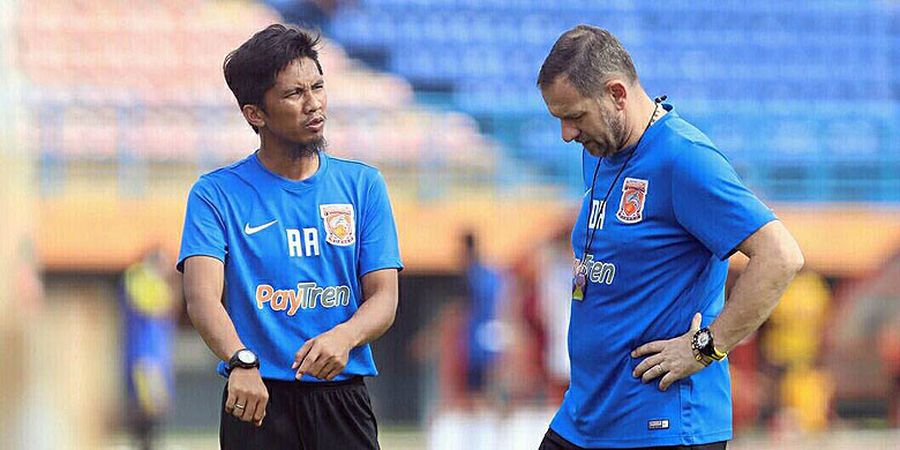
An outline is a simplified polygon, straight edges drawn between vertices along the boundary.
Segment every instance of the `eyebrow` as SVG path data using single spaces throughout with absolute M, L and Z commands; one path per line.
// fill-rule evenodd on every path
M 282 96 L 286 96 L 298 91 L 302 92 L 306 90 L 306 86 L 295 86 L 286 89 L 282 91 Z M 315 86 L 324 83 L 324 78 L 320 77 L 313 81 L 309 86 Z

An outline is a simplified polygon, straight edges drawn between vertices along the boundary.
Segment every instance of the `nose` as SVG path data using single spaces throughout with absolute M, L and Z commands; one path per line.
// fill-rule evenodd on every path
M 565 121 L 561 121 L 562 134 L 562 138 L 566 143 L 570 142 L 575 139 L 580 135 L 580 130 L 570 124 Z
M 304 104 L 304 112 L 307 114 L 320 110 L 322 107 L 322 100 L 314 93 L 310 92 L 307 94 L 307 98 Z

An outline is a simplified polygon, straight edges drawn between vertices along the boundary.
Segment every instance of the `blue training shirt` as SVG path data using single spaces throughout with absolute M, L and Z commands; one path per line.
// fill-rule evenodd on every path
M 294 381 L 295 371 L 291 369 L 295 353 L 306 341 L 346 321 L 356 312 L 362 301 L 361 278 L 369 272 L 391 268 L 401 269 L 396 228 L 383 177 L 376 169 L 359 162 L 340 159 L 319 152 L 319 170 L 307 180 L 295 181 L 279 176 L 263 166 L 255 153 L 238 162 L 199 177 L 189 195 L 178 267 L 182 271 L 184 259 L 199 254 L 223 260 L 225 273 L 225 306 L 242 342 L 259 356 L 261 377 Z M 366 344 L 352 349 L 345 370 L 334 380 L 343 380 L 355 375 L 372 376 L 377 374 L 370 346 Z M 324 381 L 305 374 L 301 381 Z M 223 361 L 218 369 L 224 376 L 226 367 Z
M 576 259 L 583 255 L 588 219 L 597 230 L 585 264 L 588 281 L 583 301 L 572 300 L 568 345 L 571 365 L 571 383 L 550 428 L 577 446 L 615 448 L 702 444 L 732 439 L 731 394 L 727 360 L 715 363 L 688 378 L 677 381 L 664 392 L 658 389 L 660 377 L 645 385 L 631 373 L 644 358 L 632 358 L 629 353 L 644 343 L 681 336 L 688 331 L 694 313 L 702 312 L 702 326 L 708 326 L 723 309 L 727 259 L 742 241 L 776 216 L 744 186 L 730 164 L 705 135 L 677 115 L 670 105 L 663 105 L 669 112 L 648 129 L 610 194 L 607 209 L 599 205 L 627 157 L 628 150 L 602 160 L 592 200 L 586 192 L 571 238 Z M 597 159 L 584 152 L 585 188 L 590 186 Z
M 497 356 L 497 350 L 492 346 L 486 330 L 488 325 L 496 319 L 502 280 L 500 274 L 492 268 L 480 262 L 474 262 L 466 268 L 466 278 L 469 301 L 469 320 L 466 332 L 466 339 L 468 346 L 467 360 L 469 370 L 478 370 L 486 368 Z

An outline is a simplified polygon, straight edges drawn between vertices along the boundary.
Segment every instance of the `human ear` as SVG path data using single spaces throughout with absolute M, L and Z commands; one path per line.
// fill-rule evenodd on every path
M 621 110 L 625 108 L 626 100 L 627 102 L 628 92 L 627 87 L 623 81 L 618 79 L 612 79 L 606 83 L 605 89 L 607 94 L 617 109 Z
M 265 119 L 266 119 L 265 112 L 258 105 L 247 104 L 242 107 L 241 111 L 248 123 L 257 128 L 264 128 L 266 124 Z

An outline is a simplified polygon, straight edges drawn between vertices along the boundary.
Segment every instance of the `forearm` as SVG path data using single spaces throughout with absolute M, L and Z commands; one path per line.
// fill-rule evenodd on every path
M 361 345 L 374 341 L 384 334 L 394 322 L 397 305 L 397 296 L 395 292 L 382 291 L 373 295 L 364 302 L 353 316 L 346 322 L 335 327 L 348 333 L 354 348 Z
M 221 301 L 224 287 L 224 264 L 221 260 L 207 256 L 195 256 L 187 258 L 184 262 L 184 272 L 183 283 L 187 312 L 194 326 L 213 353 L 223 361 L 228 361 L 235 352 L 244 347 L 238 336 L 233 324 Z
M 791 263 L 783 259 L 768 257 L 751 258 L 743 273 L 737 279 L 730 295 L 720 315 L 710 326 L 718 350 L 729 352 L 742 340 L 760 327 L 773 311 L 785 290 L 799 269 L 799 265 Z
M 235 352 L 244 346 L 237 334 L 233 324 L 224 307 L 219 301 L 189 300 L 187 304 L 188 314 L 194 326 L 212 352 L 223 361 L 228 361 Z

